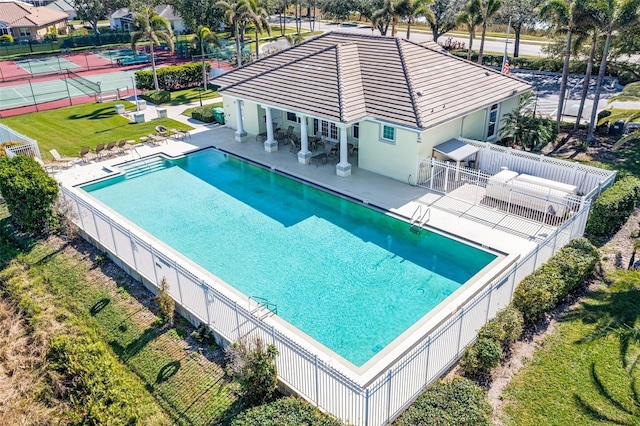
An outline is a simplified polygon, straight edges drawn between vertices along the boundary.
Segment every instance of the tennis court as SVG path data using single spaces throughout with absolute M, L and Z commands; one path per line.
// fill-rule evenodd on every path
M 14 63 L 30 74 L 39 74 L 50 73 L 64 70 L 81 68 L 79 66 L 65 59 L 58 55 L 58 56 L 16 61 Z
M 61 79 L 43 81 L 24 84 L 0 87 L 0 99 L 2 99 L 2 110 L 16 108 L 49 102 L 67 98 L 71 98 L 89 95 L 99 98 L 100 93 L 104 96 L 113 95 L 117 90 L 128 95 L 133 86 L 132 77 L 136 71 L 120 71 L 122 72 L 98 74 L 83 77 L 71 73 Z

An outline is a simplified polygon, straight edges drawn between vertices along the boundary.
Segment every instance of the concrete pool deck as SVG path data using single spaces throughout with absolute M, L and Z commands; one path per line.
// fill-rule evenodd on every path
M 167 143 L 159 145 L 138 144 L 136 150 L 124 155 L 86 164 L 80 163 L 69 169 L 54 174 L 61 183 L 72 186 L 113 175 L 119 171 L 112 166 L 162 153 L 171 157 L 180 156 L 187 152 L 212 146 L 286 174 L 305 180 L 407 218 L 411 217 L 418 206 L 431 207 L 427 226 L 503 253 L 524 255 L 535 249 L 537 243 L 553 232 L 555 228 L 493 209 L 470 204 L 447 196 L 357 168 L 357 157 L 352 157 L 352 175 L 348 177 L 337 177 L 333 164 L 307 165 L 299 163 L 295 154 L 290 152 L 288 144 L 273 153 L 266 152 L 261 142 L 255 142 L 255 135 L 250 135 L 246 143 L 235 142 L 234 131 L 223 126 L 202 126 L 192 131 L 190 136 L 182 140 L 170 139 Z

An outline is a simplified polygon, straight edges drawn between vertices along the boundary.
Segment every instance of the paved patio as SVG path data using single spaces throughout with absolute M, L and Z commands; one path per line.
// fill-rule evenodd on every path
M 411 218 L 418 206 L 424 210 L 430 206 L 428 226 L 504 253 L 523 255 L 533 250 L 537 243 L 553 232 L 554 228 L 493 209 L 471 204 L 376 174 L 357 167 L 357 158 L 349 158 L 353 165 L 351 177 L 340 177 L 336 175 L 334 164 L 307 165 L 299 163 L 295 154 L 285 144 L 278 152 L 270 153 L 265 151 L 262 143 L 256 142 L 255 135 L 249 135 L 247 142 L 241 143 L 235 142 L 234 131 L 223 126 L 214 125 L 199 128 L 191 132 L 191 136 L 183 140 L 170 139 L 168 143 L 157 145 L 138 144 L 135 150 L 126 155 L 87 164 L 78 164 L 72 168 L 56 173 L 55 177 L 66 185 L 73 186 L 119 173 L 116 165 L 161 153 L 171 156 L 179 156 L 189 151 L 212 146 L 262 165 L 277 171 L 320 186 L 379 208 L 390 211 L 407 219 Z

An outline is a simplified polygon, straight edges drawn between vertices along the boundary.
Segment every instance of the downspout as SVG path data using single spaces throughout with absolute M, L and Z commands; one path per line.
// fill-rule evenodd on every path
M 464 126 L 464 121 L 466 117 L 466 115 L 462 117 L 460 128 L 459 135 L 459 137 L 464 137 L 462 136 L 463 132 Z

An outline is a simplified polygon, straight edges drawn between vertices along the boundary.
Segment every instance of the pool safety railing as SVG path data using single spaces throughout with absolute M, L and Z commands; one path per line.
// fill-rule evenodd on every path
M 237 341 L 242 338 L 258 338 L 275 346 L 279 354 L 275 361 L 281 386 L 301 396 L 325 411 L 354 426 L 381 426 L 394 421 L 428 385 L 451 368 L 463 354 L 466 347 L 475 341 L 477 330 L 510 302 L 517 284 L 541 265 L 571 240 L 582 235 L 588 215 L 590 202 L 542 240 L 533 251 L 513 262 L 508 268 L 471 296 L 447 307 L 446 315 L 418 337 L 397 357 L 360 375 L 336 362 L 279 326 L 273 318 L 256 316 L 237 294 L 230 292 L 222 282 L 126 221 L 115 221 L 112 214 L 101 212 L 92 199 L 79 189 L 62 185 L 61 193 L 75 211 L 75 221 L 85 238 L 107 252 L 127 273 L 158 289 L 163 278 L 169 283 L 169 293 L 176 301 L 181 313 L 195 324 L 208 324 L 222 345 Z
M 41 159 L 41 156 L 38 144 L 36 141 L 24 135 L 17 132 L 5 125 L 0 123 L 0 144 L 10 143 L 4 146 L 7 156 L 12 157 L 16 155 L 22 154 Z
M 423 205 L 418 205 L 411 218 L 410 223 L 410 231 L 414 233 L 419 235 L 424 228 L 425 224 L 429 221 L 430 217 L 430 207 L 426 206 L 423 213 Z
M 277 305 L 269 302 L 267 299 L 255 296 L 250 296 L 248 299 L 249 304 L 248 308 L 252 314 L 255 314 L 258 318 L 263 319 L 272 314 L 277 315 Z M 251 301 L 253 301 L 256 305 L 255 309 L 251 309 Z

